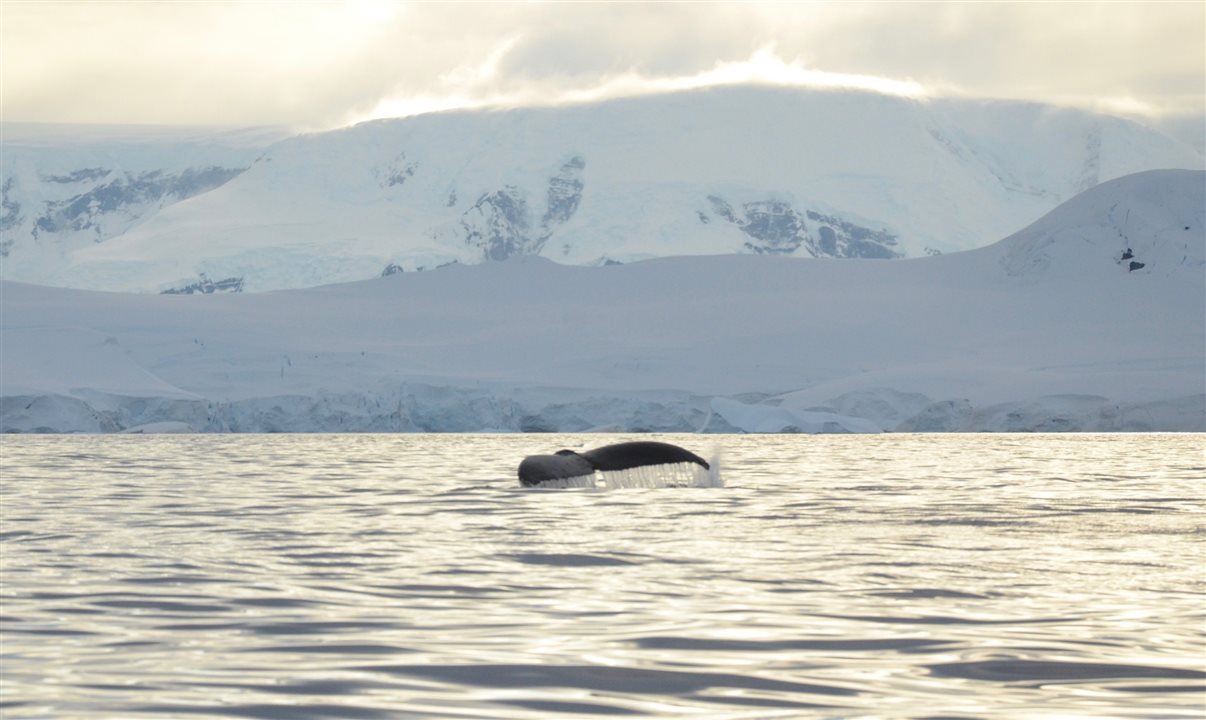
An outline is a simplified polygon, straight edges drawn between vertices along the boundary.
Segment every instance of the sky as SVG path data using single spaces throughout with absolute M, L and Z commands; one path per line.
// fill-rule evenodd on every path
M 6 121 L 113 124 L 270 125 L 309 130 L 337 127 L 363 120 L 465 106 L 547 104 L 735 82 L 861 87 L 923 98 L 952 95 L 1030 100 L 1104 111 L 1144 121 L 1206 144 L 1206 2 L 718 2 L 407 3 L 382 0 L 321 1 L 75 2 L 0 0 L 0 117 Z

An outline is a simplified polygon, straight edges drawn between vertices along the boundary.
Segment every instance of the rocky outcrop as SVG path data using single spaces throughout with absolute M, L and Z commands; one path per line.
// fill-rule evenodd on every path
M 563 164 L 558 174 L 549 179 L 547 194 L 547 209 L 542 221 L 542 229 L 551 234 L 553 228 L 566 222 L 572 217 L 578 208 L 584 188 L 583 173 L 585 169 L 585 160 L 581 155 L 576 155 Z
M 20 223 L 22 218 L 20 214 L 21 206 L 13 197 L 12 193 L 15 183 L 15 179 L 10 177 L 5 180 L 0 190 L 2 194 L 0 198 L 0 257 L 6 257 L 16 241 L 10 234 L 10 231 Z
M 898 237 L 884 230 L 875 231 L 844 220 L 836 216 L 824 215 L 810 210 L 806 212 L 808 218 L 817 224 L 817 231 L 819 238 L 814 257 L 869 258 L 891 258 L 898 257 L 902 254 L 891 249 L 897 245 Z
M 97 180 L 108 176 L 112 171 L 108 169 L 97 167 L 92 168 L 84 168 L 73 171 L 66 175 L 44 175 L 39 177 L 44 181 L 59 184 L 72 184 Z
M 761 201 L 745 203 L 739 215 L 726 201 L 716 196 L 708 196 L 715 214 L 735 225 L 752 239 L 744 243 L 746 249 L 759 254 L 794 254 L 809 237 L 803 219 L 788 203 L 774 201 Z
M 743 244 L 746 250 L 760 254 L 806 254 L 813 257 L 850 258 L 893 258 L 902 255 L 893 249 L 899 238 L 885 230 L 873 230 L 834 216 L 807 210 L 802 214 L 789 203 L 776 200 L 764 200 L 744 203 L 738 211 L 725 199 L 714 195 L 707 197 L 714 215 L 734 225 L 750 238 Z M 699 212 L 701 222 L 708 223 L 707 215 Z
M 106 240 L 100 218 L 124 211 L 136 217 L 149 208 L 157 209 L 219 187 L 243 172 L 242 168 L 211 167 L 190 168 L 177 173 L 168 173 L 158 170 L 134 174 L 126 173 L 64 200 L 47 202 L 43 213 L 34 223 L 33 234 L 35 238 L 41 233 L 92 230 L 96 233 L 95 242 Z M 83 183 L 116 174 L 101 168 L 86 168 L 65 176 L 53 176 L 45 179 L 58 184 Z
M 414 176 L 420 165 L 417 161 L 408 161 L 406 154 L 402 152 L 392 162 L 374 169 L 374 174 L 380 187 L 386 188 L 404 185 L 405 181 Z
M 232 293 L 242 292 L 244 287 L 244 279 L 240 277 L 232 277 L 219 280 L 212 280 L 202 273 L 198 282 L 176 288 L 172 288 L 162 291 L 161 294 L 185 294 L 189 295 L 196 294 Z
M 562 164 L 557 174 L 549 178 L 546 193 L 546 209 L 538 224 L 535 222 L 524 189 L 514 185 L 508 185 L 499 190 L 483 194 L 472 207 L 461 216 L 460 227 L 466 244 L 481 249 L 484 259 L 498 261 L 518 256 L 539 254 L 548 240 L 560 226 L 569 221 L 578 209 L 585 185 L 584 180 L 585 159 L 578 154 Z
M 530 225 L 528 205 L 523 191 L 519 187 L 509 185 L 500 190 L 485 194 L 462 216 L 461 221 L 465 241 L 468 245 L 480 248 L 486 260 L 502 260 L 519 255 L 538 254 L 543 244 L 543 240 L 530 237 Z

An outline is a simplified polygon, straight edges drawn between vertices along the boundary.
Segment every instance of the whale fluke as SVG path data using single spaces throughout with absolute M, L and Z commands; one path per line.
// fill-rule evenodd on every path
M 706 471 L 711 469 L 709 463 L 699 456 L 683 448 L 667 443 L 651 441 L 636 441 L 610 445 L 580 453 L 565 449 L 551 455 L 534 455 L 526 457 L 519 465 L 518 473 L 521 486 L 594 486 L 593 476 L 597 472 L 618 472 L 663 466 L 695 465 Z
M 520 464 L 518 471 L 521 486 L 535 486 L 554 481 L 561 481 L 592 476 L 596 468 L 584 457 L 570 450 L 563 450 L 553 455 L 534 455 L 526 457 Z

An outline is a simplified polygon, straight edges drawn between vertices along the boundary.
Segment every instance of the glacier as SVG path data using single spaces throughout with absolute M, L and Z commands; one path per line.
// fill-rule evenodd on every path
M 574 266 L 531 255 L 295 290 L 256 293 L 171 295 L 105 292 L 0 281 L 0 431 L 9 432 L 620 431 L 758 432 L 989 431 L 1206 431 L 1206 172 L 1162 169 L 1129 175 L 1083 191 L 1023 230 L 981 249 L 900 260 L 827 261 L 764 253 L 671 257 L 614 265 Z
M 342 129 L 282 137 L 263 132 L 198 134 L 177 138 L 30 141 L 9 133 L 2 162 L 4 279 L 63 287 L 146 292 L 269 291 L 367 279 L 379 275 L 534 256 L 572 265 L 609 265 L 669 256 L 747 253 L 819 258 L 915 258 L 983 247 L 1023 227 L 1078 193 L 1123 175 L 1156 168 L 1203 169 L 1199 152 L 1141 125 L 1114 117 L 1042 105 L 954 98 L 912 99 L 863 91 L 731 86 L 553 107 L 463 110 L 368 122 Z

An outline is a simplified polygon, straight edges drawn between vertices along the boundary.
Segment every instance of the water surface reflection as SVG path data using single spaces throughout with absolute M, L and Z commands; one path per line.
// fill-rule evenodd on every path
M 705 453 L 721 445 L 725 488 L 533 491 L 518 488 L 514 467 L 527 454 L 599 444 L 599 436 L 383 435 L 243 436 L 6 437 L 3 446 L 0 711 L 5 717 L 508 718 L 572 715 L 744 717 L 1007 717 L 1037 715 L 1201 717 L 1206 696 L 1203 620 L 1203 437 L 1190 435 L 959 436 L 955 435 L 662 437 Z

